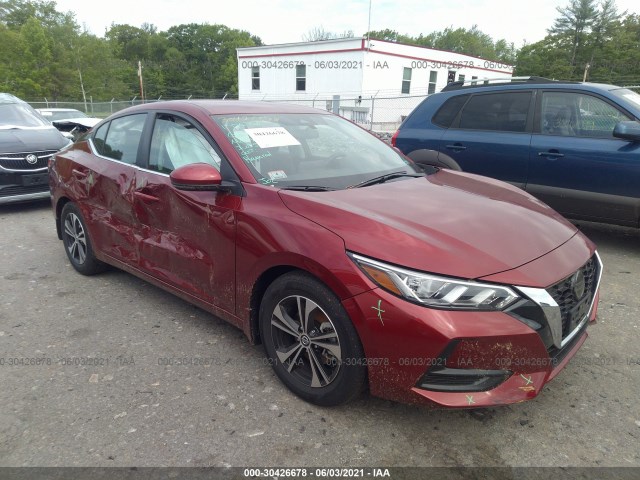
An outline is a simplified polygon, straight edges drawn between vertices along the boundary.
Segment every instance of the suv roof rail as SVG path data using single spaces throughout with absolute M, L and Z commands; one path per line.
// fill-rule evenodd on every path
M 468 80 L 451 82 L 440 91 L 449 91 L 469 87 L 473 87 L 492 86 L 498 84 L 523 83 L 529 84 L 561 83 L 578 83 L 580 82 L 562 81 L 554 80 L 543 77 L 535 76 L 519 76 L 515 77 L 489 78 L 477 78 Z

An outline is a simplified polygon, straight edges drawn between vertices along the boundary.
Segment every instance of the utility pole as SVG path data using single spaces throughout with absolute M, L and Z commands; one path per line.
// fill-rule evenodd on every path
M 143 103 L 144 103 L 144 92 L 143 83 L 142 68 L 141 61 L 138 61 L 138 72 L 140 88 L 140 96 Z
M 86 93 L 84 88 L 82 76 L 80 68 L 78 68 L 79 77 L 80 81 L 81 89 L 84 102 L 84 105 L 85 113 L 87 113 L 87 104 Z
M 583 78 L 583 82 L 586 82 L 587 77 L 589 69 L 590 69 L 590 65 L 588 62 L 585 66 L 585 68 Z
M 366 48 L 368 52 L 370 49 L 370 36 L 371 20 L 371 16 L 372 0 L 370 0 L 369 3 L 368 22 L 367 31 Z

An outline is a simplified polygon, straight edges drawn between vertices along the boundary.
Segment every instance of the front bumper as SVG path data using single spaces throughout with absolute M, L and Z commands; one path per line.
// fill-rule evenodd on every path
M 563 332 L 563 345 L 559 348 L 550 333 L 551 327 L 535 330 L 532 323 L 505 312 L 487 312 L 438 310 L 411 303 L 377 287 L 343 302 L 359 333 L 366 353 L 370 390 L 373 395 L 397 401 L 438 407 L 475 408 L 515 403 L 531 399 L 538 395 L 544 385 L 558 374 L 570 360 L 587 338 L 587 323 L 595 321 L 598 297 L 596 282 L 590 309 L 582 321 L 569 332 Z M 561 248 L 535 261 L 553 267 L 554 257 L 563 253 Z M 565 273 L 565 277 L 582 266 L 590 257 L 583 257 Z
M 41 199 L 45 199 L 50 197 L 50 193 L 47 168 L 30 171 L 10 171 L 0 167 L 0 205 L 19 202 L 23 202 Z

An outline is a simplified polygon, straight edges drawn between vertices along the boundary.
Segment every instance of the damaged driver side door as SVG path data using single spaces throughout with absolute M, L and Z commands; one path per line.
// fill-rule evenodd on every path
M 196 297 L 229 312 L 233 312 L 235 307 L 235 248 L 236 214 L 241 198 L 228 192 L 178 190 L 172 184 L 169 176 L 172 171 L 182 166 L 195 163 L 207 163 L 220 171 L 222 159 L 205 130 L 195 120 L 176 113 L 156 113 L 150 140 L 148 161 L 146 167 L 138 171 L 133 199 L 135 213 L 141 238 L 139 244 L 141 270 L 189 295 Z

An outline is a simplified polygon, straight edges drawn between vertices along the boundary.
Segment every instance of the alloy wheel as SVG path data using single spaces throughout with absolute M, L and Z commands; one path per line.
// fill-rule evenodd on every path
M 283 365 L 289 374 L 307 387 L 317 388 L 326 386 L 333 382 L 341 368 L 342 358 L 340 342 L 333 323 L 323 309 L 317 304 L 308 298 L 298 295 L 285 297 L 277 304 L 271 316 L 271 335 L 278 359 Z
M 66 216 L 64 224 L 65 243 L 70 255 L 77 264 L 84 264 L 87 254 L 87 243 L 85 231 L 78 216 L 73 213 L 70 213 Z

